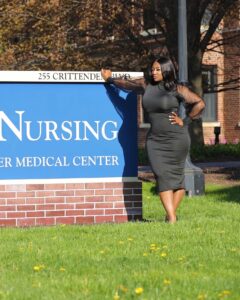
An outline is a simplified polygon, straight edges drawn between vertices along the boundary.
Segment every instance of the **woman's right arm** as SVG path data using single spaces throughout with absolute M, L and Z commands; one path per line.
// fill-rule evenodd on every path
M 102 69 L 101 72 L 101 74 L 104 80 L 108 83 L 113 84 L 118 87 L 129 91 L 134 91 L 138 93 L 144 93 L 144 91 L 146 87 L 146 83 L 144 78 L 143 77 L 138 79 L 129 79 L 125 77 L 121 78 L 114 78 L 113 79 L 111 70 L 107 69 Z

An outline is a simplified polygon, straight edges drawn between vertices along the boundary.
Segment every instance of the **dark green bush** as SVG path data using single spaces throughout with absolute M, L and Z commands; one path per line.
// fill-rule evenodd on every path
M 196 146 L 192 146 L 190 151 L 191 159 L 194 161 L 209 161 L 230 160 L 240 160 L 240 143 L 236 144 L 224 144 L 210 145 Z
M 236 144 L 224 144 L 210 145 L 196 146 L 192 146 L 190 152 L 191 160 L 195 162 L 212 161 L 219 161 L 240 160 L 240 143 Z M 138 155 L 139 159 L 139 165 L 149 165 L 147 155 L 145 149 L 139 149 Z
M 149 165 L 148 157 L 146 151 L 146 149 L 145 148 L 141 148 L 139 149 L 138 150 L 138 164 L 141 165 Z

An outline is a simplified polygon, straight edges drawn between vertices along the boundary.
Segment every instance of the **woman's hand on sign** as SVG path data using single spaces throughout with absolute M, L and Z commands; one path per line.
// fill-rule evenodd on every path
M 103 78 L 105 81 L 112 76 L 112 71 L 109 69 L 101 69 L 101 74 Z

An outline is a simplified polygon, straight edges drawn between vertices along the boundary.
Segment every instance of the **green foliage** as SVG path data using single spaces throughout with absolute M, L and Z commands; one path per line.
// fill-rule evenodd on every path
M 146 222 L 91 226 L 62 226 L 24 229 L 4 228 L 0 230 L 1 237 L 0 250 L 0 299 L 28 300 L 33 299 L 57 299 L 61 300 L 76 299 L 100 300 L 143 299 L 155 300 L 218 299 L 238 300 L 240 292 L 239 280 L 240 258 L 239 229 L 240 213 L 239 199 L 240 187 L 209 186 L 205 196 L 189 198 L 185 198 L 178 213 L 179 223 L 172 225 L 164 222 L 164 212 L 157 196 L 153 191 L 155 186 L 151 183 L 144 183 L 143 209 Z
M 215 161 L 240 160 L 240 143 L 236 144 L 226 144 L 210 145 L 206 145 L 192 146 L 190 151 L 191 159 L 192 161 L 199 162 Z M 138 161 L 139 165 L 149 165 L 149 163 L 146 151 L 143 147 L 138 150 Z
M 147 153 L 145 148 L 139 148 L 138 151 L 138 164 L 141 165 L 149 165 L 149 163 Z
M 190 151 L 191 159 L 194 161 L 207 161 L 236 160 L 240 160 L 240 143 L 236 144 L 226 144 L 208 145 L 200 146 L 202 145 L 196 146 L 192 146 Z

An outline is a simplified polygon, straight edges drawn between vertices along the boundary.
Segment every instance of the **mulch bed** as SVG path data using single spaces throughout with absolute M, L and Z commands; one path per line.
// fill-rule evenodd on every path
M 219 184 L 222 185 L 230 185 L 234 186 L 239 185 L 240 187 L 240 169 L 238 168 L 230 168 L 210 167 L 212 168 L 207 168 L 203 169 L 203 172 L 205 176 L 205 183 Z M 143 181 L 154 182 L 154 177 L 152 173 L 150 172 L 139 172 L 138 175 L 139 180 Z

